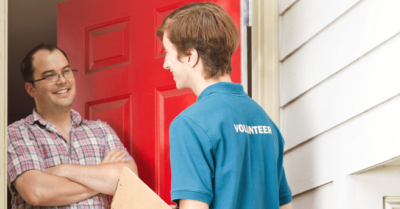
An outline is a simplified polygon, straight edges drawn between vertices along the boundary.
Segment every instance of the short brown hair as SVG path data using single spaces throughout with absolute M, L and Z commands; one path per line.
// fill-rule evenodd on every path
M 193 3 L 179 8 L 166 17 L 161 26 L 157 28 L 157 39 L 162 40 L 166 31 L 168 38 L 176 48 L 178 53 L 178 61 L 184 55 L 189 57 L 189 49 L 193 48 L 196 49 L 203 62 L 205 73 L 205 78 L 217 78 L 220 76 L 231 73 L 232 69 L 231 64 L 231 57 L 238 46 L 240 38 L 238 28 L 228 13 L 215 3 Z
M 52 52 L 57 49 L 62 52 L 62 53 L 66 58 L 68 62 L 68 58 L 65 52 L 59 48 L 50 44 L 46 44 L 42 43 L 31 50 L 27 53 L 20 66 L 21 73 L 22 77 L 24 80 L 24 82 L 32 82 L 33 80 L 33 75 L 34 71 L 33 64 L 33 55 L 37 52 L 41 50 L 46 50 L 50 52 Z

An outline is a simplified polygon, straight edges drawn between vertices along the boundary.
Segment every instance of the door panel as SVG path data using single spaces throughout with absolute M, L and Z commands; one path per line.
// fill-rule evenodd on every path
M 131 139 L 131 129 L 130 131 L 131 113 L 130 109 L 131 107 L 131 100 L 129 95 L 125 95 L 119 97 L 109 98 L 97 101 L 89 102 L 86 103 L 85 114 L 86 112 L 85 118 L 92 120 L 99 120 L 107 122 L 108 125 L 110 125 L 119 137 L 121 141 L 130 153 L 132 152 Z
M 161 41 L 157 40 L 155 34 L 157 28 L 162 22 L 165 17 L 178 7 L 196 1 L 172 0 L 168 1 L 156 0 L 137 1 L 127 0 L 115 0 L 111 1 L 101 0 L 69 0 L 58 4 L 58 46 L 66 52 L 72 68 L 78 68 L 78 74 L 76 78 L 77 88 L 77 94 L 73 108 L 88 119 L 99 119 L 108 123 L 114 129 L 137 163 L 140 178 L 169 204 L 170 200 L 170 184 L 171 178 L 169 156 L 169 126 L 174 117 L 196 101 L 196 96 L 189 90 L 176 90 L 172 74 L 162 68 L 164 57 Z M 240 0 L 214 0 L 231 15 L 238 27 L 240 26 Z M 233 71 L 231 75 L 233 82 L 240 83 L 240 46 L 233 55 L 232 60 Z
M 171 198 L 170 192 L 171 188 L 171 175 L 169 155 L 169 127 L 174 118 L 183 110 L 190 106 L 196 99 L 196 97 L 190 89 L 181 90 L 177 90 L 174 85 L 170 87 L 157 89 L 156 96 L 156 150 L 155 154 L 156 164 L 156 180 L 155 191 L 162 199 L 166 200 L 170 200 Z
M 86 73 L 90 72 L 94 72 L 103 69 L 107 69 L 114 68 L 125 65 L 130 64 L 130 26 L 130 22 L 129 18 L 124 18 L 119 20 L 113 21 L 95 26 L 87 28 L 85 36 L 86 66 Z

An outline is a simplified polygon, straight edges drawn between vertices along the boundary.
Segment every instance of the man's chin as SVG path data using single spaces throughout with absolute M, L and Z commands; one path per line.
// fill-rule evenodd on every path
M 182 85 L 176 84 L 176 88 L 179 90 L 182 90 L 188 88 L 188 87 Z
M 65 109 L 70 109 L 73 103 L 73 101 L 67 101 L 63 102 L 57 103 L 57 108 L 67 110 Z

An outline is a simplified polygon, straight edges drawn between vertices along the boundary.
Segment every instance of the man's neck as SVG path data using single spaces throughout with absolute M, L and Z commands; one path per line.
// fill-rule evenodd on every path
M 56 127 L 59 131 L 64 130 L 70 127 L 71 123 L 71 110 L 70 108 L 63 110 L 53 111 L 49 110 L 43 111 L 43 109 L 39 108 L 37 108 L 37 112 L 42 118 Z
M 224 75 L 217 78 L 206 79 L 202 78 L 198 79 L 197 82 L 195 82 L 193 87 L 192 88 L 193 91 L 197 97 L 202 93 L 202 91 L 208 87 L 219 82 L 232 82 L 230 76 L 227 74 Z

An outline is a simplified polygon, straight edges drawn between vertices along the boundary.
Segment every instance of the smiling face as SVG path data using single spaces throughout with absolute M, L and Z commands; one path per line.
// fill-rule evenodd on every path
M 44 113 L 47 111 L 55 112 L 69 110 L 74 100 L 76 94 L 75 79 L 74 77 L 66 79 L 61 74 L 60 77 L 56 82 L 49 83 L 44 80 L 38 81 L 34 83 L 34 87 L 31 83 L 26 83 L 26 90 L 35 100 L 37 111 L 40 113 Z M 45 77 L 53 74 L 57 75 L 67 70 L 71 70 L 68 61 L 61 51 L 56 49 L 55 51 L 40 50 L 33 55 L 33 67 L 34 71 L 33 76 L 33 80 L 41 79 Z
M 179 89 L 191 88 L 191 84 L 190 79 L 188 66 L 184 62 L 185 57 L 183 57 L 181 61 L 177 59 L 177 55 L 178 53 L 174 46 L 170 41 L 167 36 L 167 35 L 166 31 L 163 36 L 163 46 L 165 50 L 166 54 L 165 60 L 164 61 L 163 68 L 170 71 L 173 75 L 173 78 L 176 83 L 176 88 Z

